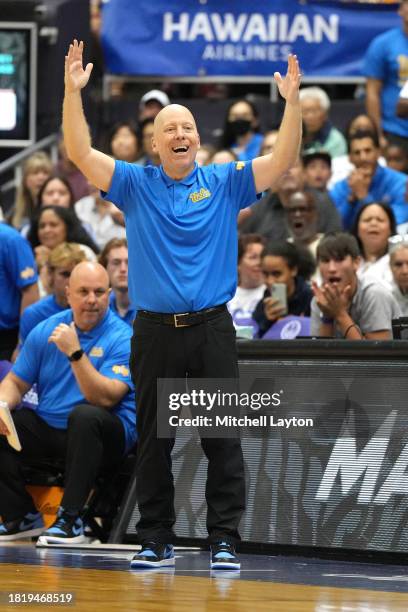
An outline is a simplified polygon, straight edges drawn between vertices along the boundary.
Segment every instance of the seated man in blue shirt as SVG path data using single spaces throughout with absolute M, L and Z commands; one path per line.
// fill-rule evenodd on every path
M 25 308 L 39 299 L 39 294 L 37 280 L 37 270 L 33 254 L 29 243 L 14 229 L 0 221 L 0 356 L 0 360 L 10 360 L 18 342 L 19 323 L 20 315 L 24 312 Z
M 368 131 L 357 131 L 349 138 L 349 159 L 355 167 L 349 177 L 336 183 L 330 192 L 330 196 L 341 214 L 344 229 L 350 230 L 353 224 L 359 209 L 363 204 L 380 201 L 386 203 L 392 208 L 398 225 L 408 221 L 408 204 L 406 200 L 407 175 L 387 167 L 383 167 L 378 164 L 380 153 L 378 135 Z
M 136 315 L 136 310 L 131 306 L 128 290 L 128 251 L 127 240 L 124 238 L 112 238 L 105 246 L 100 254 L 98 259 L 99 263 L 105 267 L 108 273 L 111 287 L 110 302 L 110 308 L 128 325 L 132 326 Z
M 84 529 L 81 513 L 98 474 L 103 469 L 115 467 L 135 442 L 135 415 L 134 390 L 129 371 L 129 362 L 131 330 L 109 308 L 109 280 L 106 271 L 99 263 L 81 262 L 72 272 L 67 292 L 70 308 L 38 324 L 28 336 L 16 362 L 11 371 L 0 384 L 0 401 L 10 408 L 22 448 L 19 454 L 9 446 L 6 436 L 10 431 L 0 418 L 0 517 L 0 542 L 41 534 L 44 530 L 43 521 L 26 489 L 20 463 L 38 459 L 61 459 L 65 461 L 65 488 L 56 522 L 41 535 L 47 543 L 78 543 L 84 541 Z M 38 385 L 39 405 L 36 411 L 23 408 L 13 411 L 20 403 L 23 396 L 34 383 Z
M 23 312 L 20 322 L 20 347 L 22 346 L 29 333 L 38 323 L 59 312 L 68 308 L 68 304 L 66 290 L 72 270 L 79 263 L 87 259 L 79 244 L 71 243 L 62 243 L 53 249 L 49 254 L 47 261 L 47 265 L 49 280 L 49 287 L 51 294 L 43 298 L 30 306 Z
M 259 193 L 274 186 L 281 175 L 295 163 L 300 147 L 301 119 L 299 99 L 300 69 L 296 56 L 289 55 L 287 76 L 274 75 L 281 95 L 287 100 L 274 152 L 247 162 L 242 161 L 198 167 L 194 160 L 201 141 L 194 118 L 186 107 L 174 104 L 167 106 L 156 115 L 151 145 L 162 165 L 144 167 L 116 160 L 93 148 L 81 101 L 81 90 L 89 80 L 93 64 L 83 67 L 83 44 L 75 40 L 69 48 L 65 64 L 65 94 L 63 108 L 63 130 L 68 155 L 91 183 L 99 187 L 124 213 L 129 249 L 129 293 L 137 314 L 133 327 L 131 369 L 137 392 L 138 416 L 138 448 L 136 474 L 136 492 L 140 514 L 137 530 L 143 549 L 131 560 L 131 567 L 157 567 L 174 565 L 173 528 L 176 520 L 171 455 L 174 439 L 157 437 L 157 378 L 239 378 L 234 326 L 225 305 L 235 294 L 237 282 L 237 218 L 240 210 L 253 203 Z M 201 437 L 201 443 L 208 460 L 207 483 L 205 493 L 207 504 L 207 527 L 211 549 L 210 564 L 213 569 L 239 569 L 241 565 L 233 547 L 239 539 L 239 526 L 245 506 L 245 475 L 241 444 L 238 438 L 227 439 L 220 430 L 219 437 Z

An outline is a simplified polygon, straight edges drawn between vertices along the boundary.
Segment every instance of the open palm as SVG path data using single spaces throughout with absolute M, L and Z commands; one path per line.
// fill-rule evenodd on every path
M 83 41 L 79 42 L 75 39 L 72 44 L 70 44 L 67 56 L 65 56 L 65 85 L 67 92 L 73 92 L 78 91 L 85 87 L 89 80 L 93 66 L 90 62 L 84 70 L 83 65 Z
M 279 72 L 274 72 L 274 77 L 281 95 L 288 103 L 296 103 L 299 99 L 299 89 L 301 76 L 299 64 L 296 55 L 289 54 L 288 59 L 288 68 L 286 76 L 283 78 Z

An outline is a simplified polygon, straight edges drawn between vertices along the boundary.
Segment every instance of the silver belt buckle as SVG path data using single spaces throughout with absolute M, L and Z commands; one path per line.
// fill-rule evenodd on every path
M 173 315 L 174 319 L 174 326 L 177 328 L 186 327 L 189 325 L 187 324 L 178 323 L 178 321 L 177 317 L 188 315 L 190 313 L 186 312 L 188 313 L 181 313 L 175 314 Z

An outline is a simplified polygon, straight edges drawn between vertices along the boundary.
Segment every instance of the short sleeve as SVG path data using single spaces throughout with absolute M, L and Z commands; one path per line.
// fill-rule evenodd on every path
M 363 67 L 363 74 L 367 77 L 382 80 L 386 77 L 386 51 L 384 47 L 383 37 L 381 36 L 374 39 L 370 45 L 364 58 Z
M 392 329 L 392 320 L 394 316 L 395 309 L 392 296 L 379 286 L 371 286 L 366 290 L 364 302 L 361 318 L 358 322 L 360 328 L 363 333 L 382 331 Z
M 28 384 L 32 385 L 39 380 L 39 370 L 41 363 L 42 345 L 41 338 L 43 337 L 42 330 L 44 329 L 44 325 L 40 323 L 28 335 L 14 365 L 13 364 L 12 372 Z
M 37 270 L 32 250 L 30 245 L 26 239 L 16 233 L 9 242 L 8 240 L 6 255 L 7 261 L 7 268 L 11 278 L 13 278 L 17 287 L 22 289 L 38 281 Z
M 131 378 L 129 365 L 130 353 L 130 346 L 131 332 L 129 336 L 121 333 L 117 338 L 114 345 L 106 356 L 99 370 L 100 373 L 108 378 L 119 380 L 127 384 L 130 390 L 134 391 L 134 386 Z
M 115 160 L 115 167 L 110 187 L 107 192 L 101 191 L 101 194 L 104 199 L 113 203 L 121 210 L 125 213 L 127 207 L 132 200 L 130 196 L 138 187 L 144 179 L 144 168 L 135 164 L 132 164 L 118 160 Z
M 259 200 L 262 194 L 257 194 L 256 192 L 255 183 L 252 166 L 252 160 L 248 161 L 239 161 L 228 164 L 228 177 L 230 188 L 230 196 L 231 200 L 236 206 L 238 210 L 245 208 Z

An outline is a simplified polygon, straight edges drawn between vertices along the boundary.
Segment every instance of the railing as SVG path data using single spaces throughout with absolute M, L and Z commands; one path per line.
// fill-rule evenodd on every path
M 57 145 L 58 139 L 58 134 L 54 133 L 44 138 L 36 143 L 13 156 L 0 164 L 0 184 L 1 182 L 1 176 L 11 170 L 14 170 L 14 177 L 3 184 L 0 185 L 0 193 L 2 196 L 9 191 L 16 188 L 22 179 L 22 169 L 21 164 L 34 153 L 40 150 L 49 149 L 52 162 L 56 164 L 58 160 L 58 149 Z

